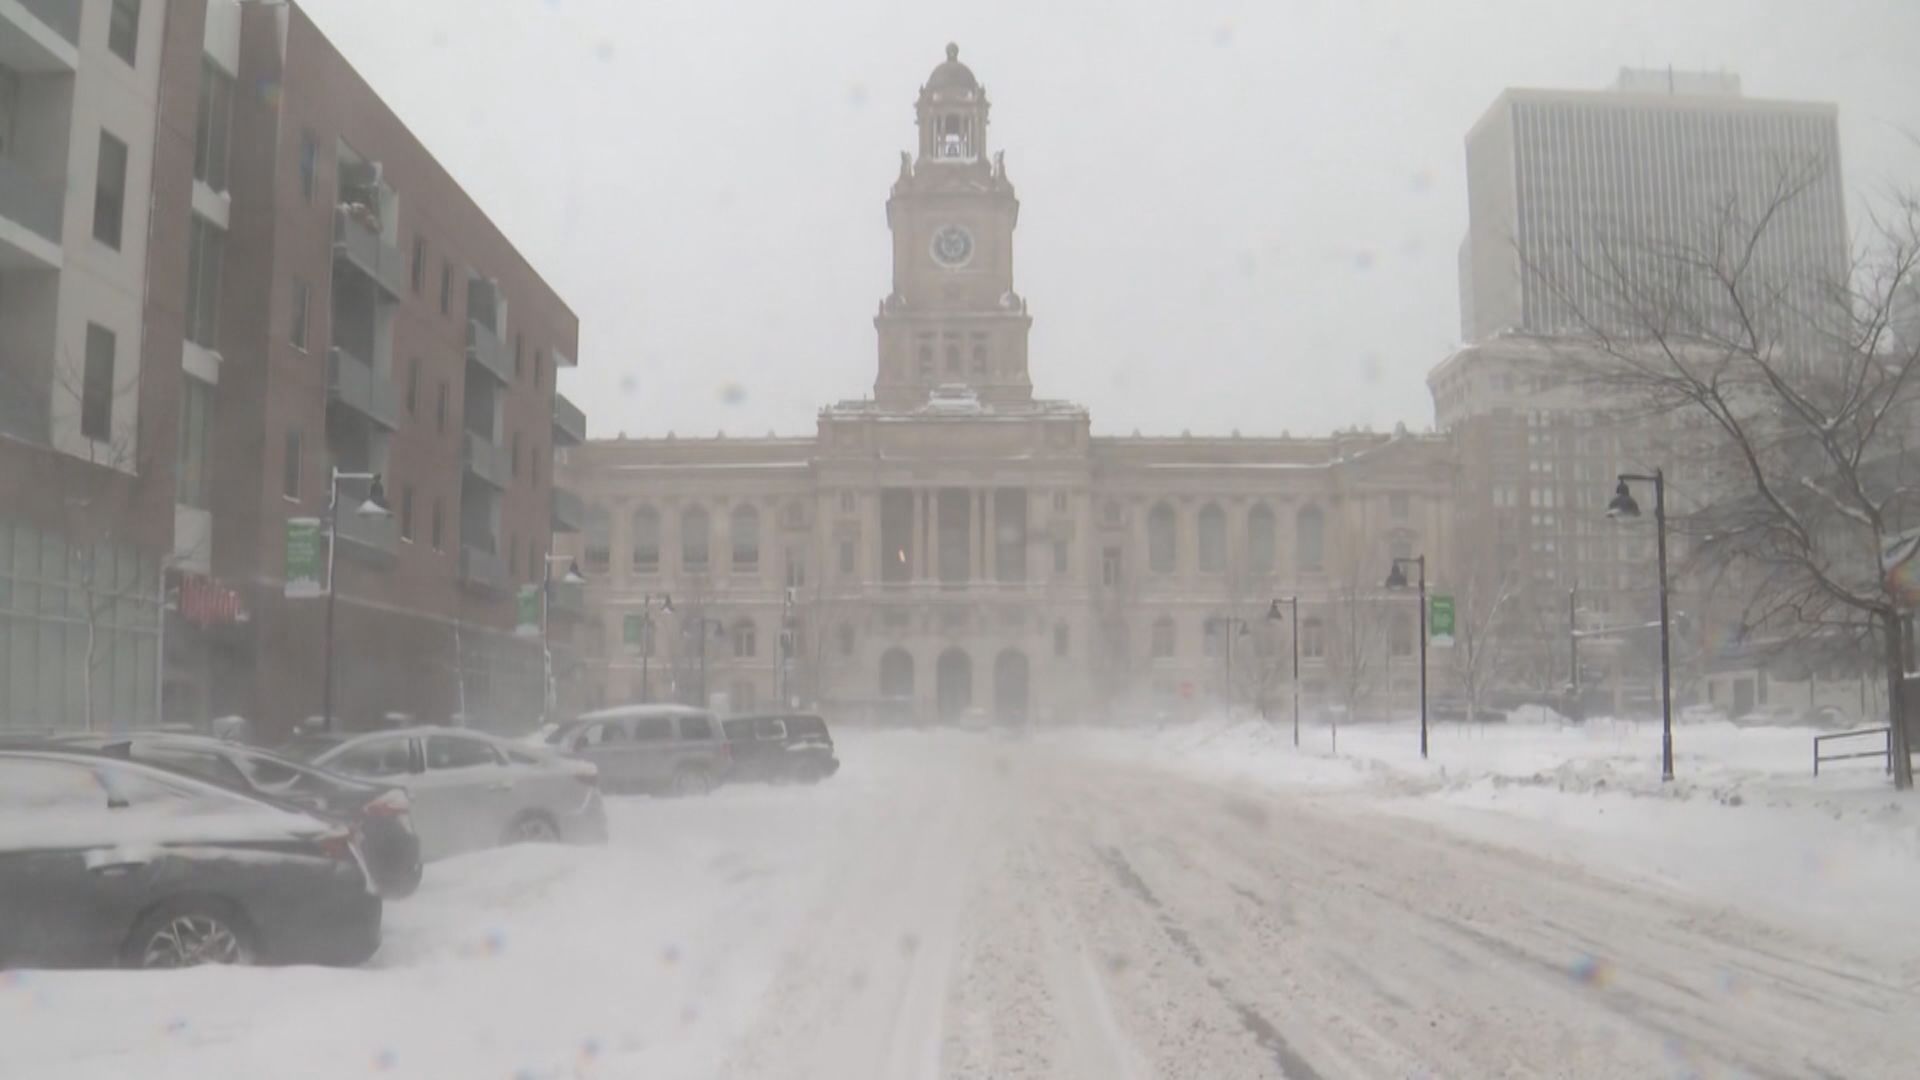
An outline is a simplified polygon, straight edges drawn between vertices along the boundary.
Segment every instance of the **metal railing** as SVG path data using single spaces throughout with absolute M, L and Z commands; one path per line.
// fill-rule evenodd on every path
M 564 532 L 579 532 L 583 528 L 586 512 L 585 501 L 579 494 L 557 486 L 552 489 L 551 525 L 554 530 Z
M 1892 751 L 1891 726 L 1878 726 L 1848 731 L 1818 735 L 1813 737 L 1813 775 L 1818 777 L 1822 762 L 1870 758 L 1884 758 L 1886 771 L 1892 772 Z M 1884 742 L 1880 749 L 1831 754 L 1822 754 L 1822 744 L 1831 741 L 1864 738 L 1878 735 Z
M 21 5 L 57 34 L 71 44 L 78 44 L 81 0 L 20 0 Z
M 507 488 L 510 477 L 509 450 L 492 442 L 490 438 L 467 430 L 463 444 L 463 460 L 466 470 L 496 488 Z
M 386 243 L 380 232 L 344 207 L 336 207 L 333 243 L 337 254 L 344 255 L 348 262 L 362 270 L 394 298 L 401 297 L 406 277 L 406 270 L 403 259 L 397 247 Z
M 463 542 L 460 553 L 460 575 L 464 582 L 498 592 L 506 591 L 508 583 L 507 561 L 496 553 L 467 545 Z
M 395 393 L 388 381 L 377 375 L 370 364 L 339 346 L 333 346 L 329 355 L 329 398 L 358 411 L 391 431 L 399 427 L 399 408 Z
M 467 357 L 484 368 L 503 384 L 510 384 L 513 376 L 512 359 L 505 344 L 491 327 L 470 319 L 467 324 Z
M 64 193 L 40 180 L 8 156 L 0 153 L 0 213 L 57 246 L 61 243 Z
M 576 445 L 586 440 L 586 421 L 583 411 L 564 396 L 556 393 L 553 398 L 553 421 L 556 434 L 565 436 L 565 439 L 555 439 L 556 443 L 566 443 L 570 445 Z

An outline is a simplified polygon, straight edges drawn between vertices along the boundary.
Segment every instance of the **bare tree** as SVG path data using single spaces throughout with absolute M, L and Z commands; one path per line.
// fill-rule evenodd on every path
M 1468 721 L 1473 723 L 1481 707 L 1487 704 L 1495 687 L 1511 681 L 1508 660 L 1518 651 L 1514 648 L 1522 624 L 1516 617 L 1523 602 L 1523 578 L 1513 567 L 1499 567 L 1489 560 L 1477 559 L 1471 563 L 1467 578 L 1455 587 L 1455 622 L 1454 641 L 1448 661 L 1466 704 Z
M 1325 636 L 1325 662 L 1330 681 L 1349 719 L 1357 718 L 1363 707 L 1370 703 L 1380 673 L 1384 672 L 1391 635 L 1391 619 L 1386 598 L 1369 582 L 1361 580 L 1357 562 L 1352 573 L 1345 575 L 1331 594 Z
M 1594 386 L 1702 436 L 1707 488 L 1674 526 L 1697 540 L 1693 560 L 1730 567 L 1741 596 L 1740 631 L 1753 638 L 1812 643 L 1853 651 L 1878 649 L 1888 687 L 1894 777 L 1901 789 L 1913 783 L 1899 692 L 1903 664 L 1902 604 L 1889 579 L 1915 554 L 1901 537 L 1920 523 L 1920 471 L 1913 445 L 1920 398 L 1920 342 L 1900 339 L 1894 328 L 1920 265 L 1920 198 L 1906 194 L 1871 219 L 1856 253 L 1812 289 L 1807 266 L 1783 264 L 1779 254 L 1786 209 L 1807 196 L 1828 165 L 1783 170 L 1762 198 L 1727 197 L 1688 240 L 1608 243 L 1586 260 L 1573 281 L 1528 266 L 1575 316 L 1584 332 L 1580 364 Z

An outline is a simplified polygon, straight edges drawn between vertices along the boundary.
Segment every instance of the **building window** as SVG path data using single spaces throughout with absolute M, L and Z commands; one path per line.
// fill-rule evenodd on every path
M 759 533 L 760 519 L 757 510 L 750 506 L 741 505 L 732 512 L 730 523 L 732 565 L 735 570 L 755 570 L 759 565 Z
M 539 388 L 543 385 L 545 364 L 544 351 L 536 349 L 534 356 L 534 370 L 533 375 L 535 388 Z
M 851 514 L 855 512 L 856 506 L 856 501 L 854 493 L 850 491 L 842 491 L 839 496 L 840 513 Z
M 439 308 L 443 315 L 450 314 L 451 308 L 452 280 L 452 266 L 450 260 L 443 259 L 440 283 Z
M 93 323 L 87 326 L 81 398 L 81 432 L 86 438 L 102 442 L 111 441 L 112 416 L 115 370 L 116 336 L 110 331 Z
M 948 343 L 944 349 L 946 374 L 957 375 L 961 374 L 961 354 L 960 347 L 956 344 Z
M 1122 556 L 1121 549 L 1117 547 L 1105 547 L 1102 552 L 1102 585 L 1109 588 L 1116 588 L 1121 584 L 1122 576 Z
M 786 587 L 791 590 L 803 589 L 806 584 L 806 562 L 804 548 L 790 548 L 786 550 L 785 564 L 786 570 L 785 581 Z
M 515 339 L 514 364 L 513 370 L 515 379 L 521 377 L 523 373 L 524 334 L 516 334 Z
M 1410 497 L 1405 494 L 1392 494 L 1388 496 L 1389 516 L 1394 522 L 1404 522 L 1408 519 L 1410 511 Z
M 753 621 L 743 618 L 734 623 L 731 632 L 733 654 L 736 659 L 753 659 L 757 654 L 757 632 Z
M 988 367 L 988 351 L 985 345 L 976 344 L 972 348 L 972 373 L 976 376 L 986 376 Z
M 1056 658 L 1065 658 L 1069 656 L 1070 646 L 1070 631 L 1068 625 L 1063 622 L 1055 625 L 1053 629 L 1053 653 Z
M 1302 657 L 1310 659 L 1320 659 L 1325 657 L 1325 636 L 1324 625 L 1318 617 L 1309 617 L 1300 623 L 1300 649 Z
M 413 241 L 411 271 L 411 289 L 416 296 L 424 291 L 427 269 L 427 242 L 424 235 L 416 233 Z
M 228 191 L 229 143 L 233 89 L 233 78 L 209 59 L 203 57 L 196 115 L 194 177 L 216 192 Z
M 180 427 L 178 445 L 176 503 L 201 509 L 208 509 L 210 461 L 208 455 L 208 443 L 214 392 L 212 385 L 191 376 L 182 376 Z
M 449 396 L 449 383 L 445 380 L 441 380 L 438 386 L 436 406 L 436 425 L 438 433 L 445 434 L 447 427 Z
M 139 22 L 141 5 L 139 0 L 112 0 L 109 16 L 107 44 L 110 51 L 129 65 L 136 65 Z
M 1276 535 L 1275 518 L 1271 509 L 1263 503 L 1253 507 L 1248 516 L 1248 561 L 1250 573 L 1259 574 L 1273 573 L 1276 553 Z
M 1212 659 L 1219 659 L 1223 657 L 1228 646 L 1228 637 L 1232 630 L 1232 619 L 1216 616 L 1207 618 L 1203 625 L 1203 656 Z
M 191 215 L 189 234 L 187 291 L 185 310 L 185 338 L 208 350 L 217 351 L 219 340 L 217 315 L 224 256 L 224 233 L 199 215 Z
M 642 574 L 658 573 L 660 562 L 660 516 L 657 510 L 650 506 L 641 506 L 633 512 L 631 525 L 633 533 L 631 557 L 632 572 Z
M 841 575 L 852 575 L 855 571 L 856 558 L 854 541 L 842 540 L 839 545 L 838 567 Z
M 838 640 L 839 650 L 842 656 L 852 656 L 855 649 L 855 631 L 851 624 L 843 623 L 837 627 L 836 635 Z
M 1411 559 L 1413 555 L 1413 541 L 1411 537 L 1404 534 L 1399 534 L 1390 538 L 1389 546 L 1390 550 L 1390 557 L 1395 560 Z
M 401 500 L 399 528 L 402 541 L 413 542 L 413 520 L 414 488 L 410 484 L 404 486 Z
M 287 499 L 298 500 L 301 494 L 301 431 L 296 428 L 290 428 L 285 432 L 283 463 L 283 494 Z
M 682 569 L 695 572 L 705 572 L 709 566 L 709 516 L 703 507 L 692 506 L 681 515 Z
M 291 283 L 292 293 L 292 301 L 289 338 L 294 347 L 304 352 L 307 347 L 307 330 L 310 290 L 307 283 L 295 278 Z
M 1062 575 L 1068 573 L 1069 555 L 1069 547 L 1066 541 L 1057 540 L 1052 543 L 1053 559 L 1053 570 L 1056 575 Z
M 1149 569 L 1155 574 L 1168 574 L 1173 572 L 1176 564 L 1176 548 L 1177 540 L 1175 511 L 1167 503 L 1159 503 L 1150 511 L 1148 524 Z
M 1171 617 L 1162 615 L 1152 623 L 1151 638 L 1152 658 L 1157 659 L 1171 659 L 1175 654 L 1175 626 Z
M 311 130 L 302 129 L 299 150 L 299 171 L 302 199 L 308 203 L 312 202 L 315 190 L 318 162 L 318 148 L 316 138 Z
M 585 570 L 590 574 L 605 574 L 610 570 L 611 560 L 612 538 L 611 517 L 606 508 L 596 505 L 588 508 L 585 517 L 583 533 Z
M 1296 522 L 1296 541 L 1298 570 L 1318 573 L 1324 566 L 1324 515 L 1318 507 L 1309 506 L 1299 512 Z
M 509 575 L 510 580 L 519 578 L 520 573 L 520 558 L 519 537 L 513 535 L 510 539 Z
M 431 547 L 437 552 L 443 550 L 444 505 L 442 499 L 436 497 L 433 507 L 430 527 L 431 533 Z
M 417 415 L 417 400 L 421 370 L 421 361 L 419 357 L 413 357 L 409 360 L 405 399 L 406 409 L 409 415 Z
M 1224 511 L 1217 504 L 1209 504 L 1201 510 L 1197 522 L 1199 570 L 1208 573 L 1223 573 L 1226 567 L 1226 519 Z
M 510 443 L 510 464 L 511 476 L 516 480 L 520 477 L 521 467 L 521 440 L 519 431 L 514 431 L 511 436 Z
M 743 680 L 734 682 L 731 691 L 729 706 L 736 712 L 748 712 L 754 709 L 756 704 L 756 693 L 754 684 Z
M 1414 650 L 1414 632 L 1412 624 L 1404 618 L 1397 618 L 1392 621 L 1390 632 L 1391 654 L 1396 657 L 1404 657 L 1411 656 Z
M 128 150 L 125 143 L 103 130 L 99 136 L 93 226 L 93 235 L 96 240 L 118 251 L 121 245 Z

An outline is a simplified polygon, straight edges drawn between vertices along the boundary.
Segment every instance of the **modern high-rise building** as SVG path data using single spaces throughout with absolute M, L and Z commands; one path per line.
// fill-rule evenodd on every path
M 1755 221 L 1783 189 L 1798 192 L 1781 206 L 1755 253 L 1754 270 L 1817 299 L 1819 289 L 1846 271 L 1847 243 L 1836 107 L 1826 104 L 1746 98 L 1736 75 L 1624 70 L 1612 88 L 1598 91 L 1509 89 L 1499 96 L 1466 136 L 1470 225 L 1459 255 L 1462 337 L 1471 343 L 1511 329 L 1536 334 L 1581 333 L 1589 320 L 1612 332 L 1633 332 L 1612 291 L 1597 287 L 1595 277 L 1617 271 L 1645 275 L 1659 269 L 1650 252 L 1704 243 L 1729 208 L 1745 222 Z

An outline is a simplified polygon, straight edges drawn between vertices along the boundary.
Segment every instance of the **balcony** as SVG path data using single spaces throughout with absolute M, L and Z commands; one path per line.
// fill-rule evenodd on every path
M 71 73 L 77 69 L 79 59 L 77 49 L 81 0 L 0 0 L 0 64 L 23 74 Z
M 511 463 L 507 449 L 495 443 L 486 436 L 467 431 L 464 435 L 463 463 L 467 471 L 479 479 L 498 489 L 505 490 L 510 481 Z
M 397 519 L 391 514 L 375 516 L 368 516 L 355 512 L 356 501 L 343 494 L 337 516 L 336 528 L 341 547 L 339 554 L 377 563 L 385 563 L 392 560 L 398 548 L 399 532 Z
M 586 510 L 583 498 L 576 493 L 556 486 L 552 490 L 551 528 L 556 532 L 577 533 L 583 530 Z
M 460 579 L 465 584 L 496 593 L 505 593 L 510 589 L 506 561 L 496 553 L 462 543 L 460 557 Z
M 399 406 L 390 381 L 377 375 L 369 364 L 338 346 L 331 348 L 329 362 L 329 399 L 352 409 L 389 430 L 397 430 L 399 425 Z
M 582 618 L 586 617 L 587 611 L 584 585 L 570 584 L 556 580 L 551 584 L 548 596 L 548 611 L 550 617 L 561 617 Z
M 0 154 L 0 270 L 59 270 L 63 264 L 62 242 L 63 192 L 43 182 L 9 157 Z
M 512 380 L 512 357 L 506 345 L 492 328 L 470 319 L 467 325 L 467 356 L 470 361 L 478 364 L 503 384 L 510 384 Z
M 370 278 L 392 299 L 397 300 L 402 294 L 406 277 L 406 268 L 398 248 L 386 242 L 374 224 L 340 206 L 335 212 L 334 249 L 336 257 L 343 258 Z
M 554 445 L 578 445 L 586 441 L 586 423 L 583 411 L 566 398 L 556 392 L 553 397 Z

